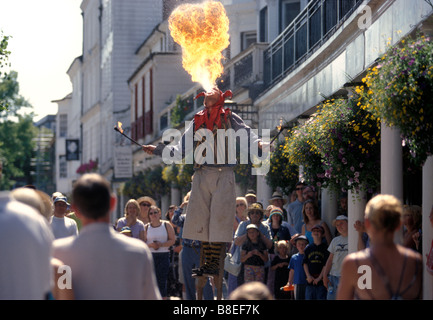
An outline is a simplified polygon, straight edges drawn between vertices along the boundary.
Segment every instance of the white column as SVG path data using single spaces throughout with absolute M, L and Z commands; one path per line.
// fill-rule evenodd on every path
M 402 201 L 403 201 L 403 165 L 402 142 L 400 131 L 396 128 L 392 128 L 386 125 L 382 121 L 381 130 L 381 193 L 393 195 Z M 403 226 L 395 234 L 395 242 L 401 244 L 403 237 Z
M 399 129 L 389 127 L 382 123 L 381 130 L 381 194 L 389 194 L 393 195 L 403 201 L 403 167 L 402 142 Z
M 335 235 L 335 228 L 332 224 L 333 220 L 336 218 L 338 211 L 338 194 L 329 190 L 329 189 L 326 188 L 321 190 L 322 194 L 321 201 L 321 218 L 326 222 L 329 227 L 331 231 L 331 235 Z
M 424 269 L 423 280 L 423 300 L 433 300 L 433 276 L 429 274 L 426 270 L 425 265 L 426 259 L 426 255 L 430 250 L 433 237 L 433 230 L 430 222 L 429 217 L 430 212 L 433 205 L 433 156 L 430 156 L 427 160 L 423 167 L 422 178 L 422 243 L 423 247 L 422 252 Z
M 348 249 L 349 253 L 352 253 L 358 251 L 358 232 L 355 230 L 354 225 L 357 220 L 364 221 L 364 215 L 366 203 L 366 197 L 365 192 L 360 191 L 358 194 L 349 190 L 348 193 Z
M 177 188 L 172 185 L 171 188 L 171 193 L 170 206 L 171 204 L 179 206 L 181 203 L 181 191 Z
M 272 194 L 272 189 L 267 183 L 264 175 L 257 175 L 257 188 L 256 193 L 257 197 L 257 201 L 262 203 L 265 209 L 268 205 L 268 200 L 271 198 Z

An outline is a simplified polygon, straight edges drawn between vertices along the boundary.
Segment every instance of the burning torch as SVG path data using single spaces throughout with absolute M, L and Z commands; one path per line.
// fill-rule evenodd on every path
M 277 138 L 281 133 L 283 130 L 288 128 L 288 126 L 283 126 L 283 119 L 280 119 L 279 127 L 278 125 L 277 128 L 279 130 L 275 137 L 270 141 L 270 144 L 272 144 Z
M 142 147 L 142 145 L 136 141 L 125 134 L 124 135 L 124 130 L 122 128 L 122 123 L 120 122 L 119 121 L 117 126 L 114 126 L 114 130 L 118 132 L 128 139 L 132 142 L 141 147 Z

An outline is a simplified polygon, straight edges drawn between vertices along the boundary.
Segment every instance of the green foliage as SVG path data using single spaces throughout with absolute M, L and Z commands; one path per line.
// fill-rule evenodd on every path
M 367 109 L 390 126 L 394 126 L 400 129 L 404 142 L 410 149 L 410 161 L 417 166 L 421 166 L 429 155 L 433 154 L 433 41 L 429 38 L 422 36 L 418 36 L 414 39 L 403 39 L 399 45 L 389 47 L 387 51 L 382 57 L 378 65 L 370 69 L 363 81 L 369 89 L 363 94 L 368 101 Z
M 270 170 L 266 176 L 266 180 L 269 186 L 271 186 L 273 190 L 276 190 L 279 186 L 283 193 L 287 195 L 294 189 L 296 184 L 299 180 L 299 166 L 292 164 L 290 164 L 288 156 L 284 149 L 286 143 L 288 138 L 286 138 L 285 141 L 278 142 L 277 146 L 275 147 L 275 151 L 271 154 L 270 161 Z
M 14 187 L 20 186 L 33 183 L 32 174 L 31 160 L 35 157 L 35 144 L 34 140 L 37 135 L 37 130 L 34 126 L 30 115 L 22 116 L 18 115 L 18 122 L 7 120 L 0 123 L 0 157 L 3 163 L 3 174 L 0 183 L 0 190 L 9 190 Z
M 16 71 L 11 71 L 8 75 L 4 75 L 3 79 L 1 79 L 0 86 L 0 107 L 0 119 L 3 118 L 3 119 L 9 116 L 16 116 L 19 109 L 23 107 L 31 107 L 29 103 L 19 94 L 19 84 L 17 80 L 18 75 Z
M 7 63 L 10 52 L 10 51 L 7 50 L 8 42 L 10 37 L 8 36 L 3 36 L 3 32 L 0 32 L 0 77 L 3 75 L 2 68 L 9 65 Z M 0 112 L 7 109 L 7 103 L 0 97 Z M 6 78 L 7 75 L 3 76 Z
M 149 168 L 133 176 L 125 185 L 123 192 L 124 195 L 130 198 L 137 199 L 142 196 L 147 195 L 151 197 L 157 201 L 161 199 L 162 196 L 168 193 L 170 189 L 170 185 L 162 179 L 163 166 L 158 166 L 153 168 Z

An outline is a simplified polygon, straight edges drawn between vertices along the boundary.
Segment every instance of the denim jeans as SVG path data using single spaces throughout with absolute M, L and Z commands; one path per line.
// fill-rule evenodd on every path
M 167 284 L 169 268 L 170 263 L 169 258 L 169 252 L 165 252 L 163 253 L 152 253 L 154 264 L 155 274 L 159 290 L 162 297 L 166 297 L 167 295 Z
M 335 300 L 339 283 L 340 277 L 336 276 L 329 275 L 328 278 L 330 282 L 328 285 L 327 300 Z
M 327 291 L 324 285 L 307 285 L 306 288 L 305 295 L 305 299 L 308 300 L 326 300 L 327 296 Z

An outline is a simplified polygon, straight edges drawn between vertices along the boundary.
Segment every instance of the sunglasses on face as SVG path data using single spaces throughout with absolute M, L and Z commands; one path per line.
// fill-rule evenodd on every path
M 156 215 L 160 212 L 154 211 L 153 212 L 149 212 L 149 215 Z
M 241 203 L 240 204 L 236 204 L 236 207 L 243 206 L 245 206 L 245 204 Z
M 147 203 L 141 203 L 140 206 L 145 206 L 150 207 L 151 205 Z
M 305 189 L 301 187 L 295 189 L 298 191 L 301 190 Z

